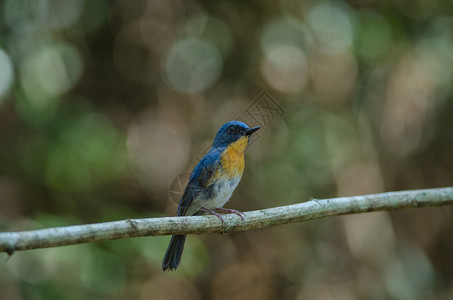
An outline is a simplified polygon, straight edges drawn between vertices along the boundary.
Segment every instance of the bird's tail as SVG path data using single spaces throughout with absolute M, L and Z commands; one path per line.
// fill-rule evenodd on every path
M 186 235 L 173 235 L 164 257 L 162 264 L 162 269 L 165 271 L 169 269 L 170 270 L 176 270 L 181 260 L 181 257 L 183 250 L 186 238 Z

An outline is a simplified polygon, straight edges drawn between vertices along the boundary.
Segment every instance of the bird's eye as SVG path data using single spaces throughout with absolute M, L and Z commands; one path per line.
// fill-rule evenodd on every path
M 230 127 L 229 126 L 227 130 L 229 130 L 227 131 L 231 133 L 235 131 L 235 126 L 231 126 Z

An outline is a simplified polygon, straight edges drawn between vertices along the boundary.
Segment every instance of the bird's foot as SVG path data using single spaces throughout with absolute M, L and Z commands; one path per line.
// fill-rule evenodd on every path
M 224 231 L 225 234 L 226 230 L 226 225 L 223 219 L 222 214 L 219 213 L 213 210 L 207 209 L 203 207 L 202 207 L 199 209 L 205 212 L 206 212 L 211 215 L 215 215 L 217 217 L 221 220 Z
M 217 212 L 226 212 L 235 214 L 239 216 L 242 220 L 243 221 L 245 222 L 244 215 L 245 217 L 244 213 L 241 212 L 237 210 L 233 209 L 222 208 L 218 208 L 214 210 Z

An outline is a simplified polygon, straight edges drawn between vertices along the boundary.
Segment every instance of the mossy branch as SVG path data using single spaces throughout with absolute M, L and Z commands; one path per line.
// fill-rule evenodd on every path
M 172 217 L 137 219 L 82 225 L 78 225 L 19 232 L 0 232 L 0 251 L 10 254 L 16 251 L 52 247 L 135 237 L 181 234 L 191 234 L 220 233 L 234 231 L 240 231 L 263 228 L 276 225 L 306 221 L 325 217 L 369 212 L 410 208 L 442 206 L 453 204 L 453 187 L 394 192 L 348 197 L 325 199 L 312 199 L 307 202 L 267 209 L 245 212 L 244 221 L 237 215 L 224 215 L 225 229 L 222 225 L 220 219 L 215 216 Z

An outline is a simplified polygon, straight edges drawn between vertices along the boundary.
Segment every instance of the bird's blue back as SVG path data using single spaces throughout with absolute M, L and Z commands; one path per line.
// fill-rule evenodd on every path
M 224 148 L 216 148 L 212 147 L 204 157 L 200 161 L 193 170 L 189 178 L 188 184 L 182 197 L 178 208 L 177 215 L 185 215 L 187 208 L 192 202 L 193 198 L 197 197 L 200 193 L 207 194 L 213 191 L 210 191 L 210 187 L 207 185 L 213 175 L 220 164 L 221 154 L 224 150 Z

